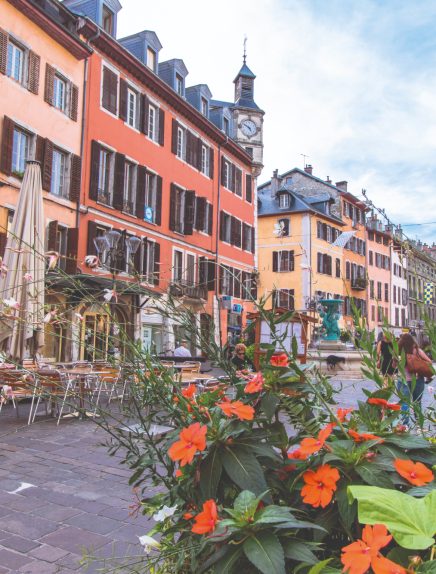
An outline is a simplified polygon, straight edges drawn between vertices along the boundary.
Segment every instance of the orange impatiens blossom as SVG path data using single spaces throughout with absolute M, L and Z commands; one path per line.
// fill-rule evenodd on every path
M 353 543 L 342 548 L 341 562 L 344 566 L 343 572 L 350 574 L 363 574 L 367 572 L 371 565 L 373 559 L 378 556 L 379 550 L 387 545 L 392 539 L 384 525 L 377 524 L 373 527 L 366 525 L 362 532 L 362 538 Z
M 206 501 L 203 505 L 202 512 L 196 515 L 194 519 L 195 523 L 191 529 L 193 533 L 200 534 L 204 534 L 214 531 L 217 523 L 219 521 L 218 516 L 216 502 L 212 499 Z
M 398 473 L 412 484 L 416 486 L 422 486 L 433 481 L 434 477 L 433 472 L 420 462 L 414 462 L 410 460 L 395 459 L 394 466 Z
M 390 403 L 384 399 L 378 398 L 369 398 L 367 402 L 370 404 L 376 405 L 381 407 L 384 409 L 388 409 L 393 411 L 397 411 L 401 410 L 401 405 L 397 403 Z
M 206 447 L 206 438 L 207 428 L 206 426 L 202 426 L 197 422 L 182 430 L 179 435 L 179 440 L 171 445 L 168 452 L 170 458 L 174 461 L 180 461 L 180 466 L 182 467 L 191 463 L 197 451 L 203 451 Z
M 273 366 L 280 367 L 287 367 L 289 363 L 289 361 L 288 356 L 284 353 L 283 353 L 279 355 L 273 355 L 270 360 L 270 364 Z
M 306 485 L 301 489 L 301 494 L 304 502 L 311 505 L 316 508 L 320 506 L 324 508 L 331 502 L 334 492 L 337 488 L 336 484 L 340 477 L 338 470 L 327 464 L 325 464 L 314 470 L 308 470 L 303 475 L 303 479 Z
M 192 399 L 194 396 L 196 392 L 196 387 L 194 384 L 190 384 L 187 388 L 183 389 L 182 392 L 183 397 L 187 398 L 188 399 Z
M 380 555 L 373 558 L 371 564 L 374 574 L 408 574 L 410 571 L 386 558 Z
M 316 438 L 306 438 L 302 440 L 299 449 L 301 455 L 306 457 L 314 453 L 319 451 L 324 445 L 327 439 L 330 435 L 335 425 L 331 423 L 321 430 Z
M 242 420 L 253 420 L 254 416 L 254 408 L 239 401 L 235 401 L 233 402 L 223 402 L 217 404 L 222 410 L 227 417 L 235 416 Z
M 352 408 L 345 409 L 341 408 L 338 408 L 337 411 L 336 415 L 338 420 L 341 422 L 345 422 L 347 415 L 354 411 L 354 409 Z
M 261 373 L 256 373 L 256 374 L 248 383 L 245 387 L 244 390 L 248 394 L 260 392 L 263 388 L 264 382 L 265 382 L 263 377 Z
M 348 433 L 352 439 L 356 442 L 363 442 L 369 440 L 378 440 L 381 442 L 379 443 L 384 442 L 384 439 L 370 433 L 359 433 L 349 428 Z

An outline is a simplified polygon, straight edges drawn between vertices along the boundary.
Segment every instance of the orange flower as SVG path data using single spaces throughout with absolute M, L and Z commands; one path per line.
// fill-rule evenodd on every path
M 353 543 L 342 548 L 341 562 L 344 566 L 343 572 L 350 574 L 364 574 L 370 567 L 373 559 L 377 556 L 380 549 L 387 545 L 391 541 L 392 537 L 388 532 L 384 525 L 377 524 L 373 527 L 366 525 L 362 532 L 362 538 Z
M 188 512 L 183 514 L 183 518 L 186 520 L 189 520 L 193 518 L 195 516 L 192 513 Z
M 188 387 L 182 390 L 182 394 L 185 398 L 189 399 L 193 398 L 196 392 L 196 387 L 194 384 L 190 384 Z
M 381 555 L 373 557 L 371 564 L 374 574 L 407 574 L 408 570 L 386 558 Z
M 297 449 L 293 451 L 287 454 L 289 459 L 306 460 L 307 456 L 301 452 L 301 449 Z
M 385 400 L 386 399 L 376 398 L 369 398 L 367 402 L 374 405 L 380 406 L 384 409 L 386 408 L 395 411 L 397 411 L 401 410 L 401 405 L 397 403 L 390 403 Z
M 334 427 L 334 423 L 330 423 L 323 429 L 319 433 L 317 438 L 306 438 L 302 440 L 299 450 L 303 456 L 307 457 L 309 455 L 319 451 L 324 445 L 327 439 L 330 435 Z
M 174 461 L 180 460 L 180 466 L 184 466 L 191 463 L 197 451 L 203 451 L 206 447 L 206 438 L 207 428 L 206 426 L 202 426 L 197 422 L 182 430 L 179 435 L 180 440 L 172 444 L 168 452 L 170 458 Z
M 378 439 L 381 443 L 385 441 L 381 438 L 375 435 L 368 433 L 359 433 L 349 428 L 348 432 L 351 438 L 356 442 L 363 442 L 367 440 L 374 440 Z
M 400 459 L 395 459 L 394 466 L 398 473 L 412 484 L 416 486 L 423 486 L 428 483 L 433 481 L 434 477 L 433 472 L 420 462 L 413 463 L 413 461 Z
M 218 403 L 217 407 L 218 406 L 221 408 L 225 415 L 229 417 L 233 415 L 238 417 L 241 420 L 253 420 L 254 416 L 254 408 L 239 401 L 235 401 L 233 402 L 228 402 Z
M 341 422 L 343 422 L 345 421 L 348 414 L 352 412 L 355 409 L 351 408 L 348 409 L 338 408 L 336 415 L 338 420 Z
M 183 475 L 182 471 L 179 469 L 177 469 L 175 473 L 175 477 L 178 478 L 182 477 Z
M 200 534 L 205 534 L 214 531 L 218 520 L 217 507 L 215 502 L 212 498 L 203 504 L 203 510 L 195 518 L 195 523 L 191 529 L 193 533 Z
M 248 394 L 260 392 L 263 388 L 264 383 L 264 379 L 261 373 L 257 373 L 248 383 L 245 387 L 244 390 Z
M 284 353 L 283 353 L 279 355 L 273 355 L 270 360 L 270 364 L 273 366 L 280 367 L 287 367 L 289 363 L 288 356 Z
M 337 488 L 336 484 L 340 477 L 338 470 L 326 464 L 319 467 L 315 470 L 308 470 L 303 475 L 303 479 L 306 485 L 301 489 L 301 494 L 304 502 L 311 505 L 316 508 L 320 506 L 324 508 L 332 501 L 333 493 Z

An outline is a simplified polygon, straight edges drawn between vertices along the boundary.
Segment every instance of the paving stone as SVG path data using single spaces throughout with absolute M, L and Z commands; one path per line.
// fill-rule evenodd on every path
M 89 513 L 99 514 L 103 513 L 101 512 L 110 508 L 108 505 L 99 502 L 93 501 L 85 501 L 80 504 L 76 507 L 79 509 Z
M 64 572 L 64 569 L 68 571 L 77 571 L 81 567 L 82 555 L 70 553 L 54 563 L 61 569 L 59 572 Z
M 71 526 L 65 526 L 56 531 L 43 537 L 40 541 L 62 549 L 77 553 L 81 553 L 83 549 L 98 548 L 108 543 L 108 538 L 96 533 L 94 533 L 78 528 Z
M 147 533 L 147 527 L 142 526 L 133 524 L 128 524 L 123 526 L 119 529 L 111 533 L 111 538 L 118 540 L 125 541 L 131 543 L 137 543 L 138 537 Z M 150 528 L 148 526 L 148 531 Z
M 103 517 L 87 513 L 83 513 L 83 514 L 70 518 L 64 523 L 81 528 L 100 534 L 107 534 L 112 531 L 118 529 L 120 525 L 118 521 Z
M 40 499 L 21 496 L 18 494 L 12 496 L 7 502 L 3 503 L 5 508 L 9 508 L 16 511 L 31 512 L 42 507 L 46 503 Z
M 4 547 L 21 552 L 22 553 L 27 553 L 31 550 L 38 547 L 39 543 L 20 536 L 10 536 L 9 538 L 3 539 L 1 543 Z
M 74 508 L 70 508 L 52 503 L 45 502 L 43 507 L 39 507 L 33 514 L 37 516 L 43 517 L 56 522 L 62 522 L 67 519 L 78 514 L 80 514 L 84 511 Z
M 51 564 L 46 562 L 38 561 L 34 561 L 21 567 L 18 572 L 25 574 L 56 574 L 60 572 L 56 564 Z
M 31 550 L 29 554 L 36 559 L 48 562 L 55 562 L 63 558 L 69 554 L 69 552 L 49 545 L 43 544 L 33 550 Z
M 4 567 L 10 568 L 12 570 L 16 570 L 33 560 L 31 557 L 27 557 L 23 555 L 0 547 L 0 564 Z
M 54 522 L 31 515 L 21 515 L 15 512 L 14 515 L 10 515 L 2 522 L 2 528 L 5 530 L 18 535 L 35 540 L 40 538 L 45 535 L 55 531 L 59 526 Z
M 129 510 L 125 508 L 121 508 L 115 507 L 117 508 L 106 506 L 106 508 L 102 510 L 98 513 L 99 515 L 114 519 L 120 521 L 129 522 L 135 519 L 129 516 Z

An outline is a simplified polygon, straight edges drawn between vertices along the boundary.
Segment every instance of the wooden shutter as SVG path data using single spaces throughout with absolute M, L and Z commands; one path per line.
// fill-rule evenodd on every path
M 7 233 L 5 232 L 0 232 L 0 257 L 4 257 L 5 253 L 6 246 L 7 242 Z
M 251 296 L 253 300 L 256 300 L 257 298 L 257 275 L 254 273 L 252 273 L 251 276 Z
M 172 121 L 172 137 L 171 150 L 173 154 L 177 154 L 177 141 L 178 129 L 179 125 L 177 121 L 174 119 Z
M 237 169 L 235 165 L 231 163 L 230 164 L 230 190 L 233 192 L 235 192 L 236 188 L 236 171 Z
M 204 144 L 203 143 L 201 139 L 202 138 L 195 138 L 197 139 L 196 150 L 196 167 L 201 173 L 202 165 L 202 148 Z M 206 148 L 206 153 L 208 152 L 208 148 Z
M 243 190 L 242 189 L 242 171 L 238 168 L 235 165 L 234 170 L 235 174 L 234 176 L 235 180 L 234 189 L 236 194 L 242 197 Z
M 240 221 L 232 216 L 231 221 L 231 244 L 238 247 L 241 247 L 241 234 L 242 228 L 241 221 Z
M 177 190 L 176 186 L 172 183 L 171 182 L 170 191 L 170 197 L 169 220 L 169 229 L 173 231 L 175 231 L 176 227 L 176 218 L 175 220 L 176 212 Z
M 208 235 L 212 235 L 213 227 L 213 204 L 209 203 L 208 204 L 208 222 L 207 231 Z
M 162 177 L 158 175 L 156 177 L 156 208 L 155 217 L 154 221 L 156 225 L 161 225 L 162 207 Z
M 154 270 L 149 270 L 147 269 L 148 257 L 148 253 L 149 243 L 146 238 L 143 239 L 142 248 L 142 267 L 140 270 L 141 274 L 145 276 L 149 271 L 150 273 Z M 149 282 L 149 278 L 146 278 L 147 282 Z
M 272 265 L 272 271 L 274 272 L 278 272 L 278 252 L 274 251 L 273 250 L 272 256 L 273 254 Z
M 226 240 L 225 239 L 225 215 L 223 211 L 221 211 L 220 214 L 220 222 L 219 239 L 222 241 Z
M 2 137 L 1 153 L 0 164 L 0 168 L 2 172 L 6 175 L 11 175 L 12 169 L 12 161 L 13 141 L 14 123 L 8 116 L 4 116 L 3 120 Z
M 39 90 L 40 64 L 40 57 L 34 52 L 29 50 L 28 61 L 28 79 L 27 88 L 31 93 L 38 94 Z
M 140 102 L 140 131 L 147 135 L 148 133 L 148 128 L 149 106 L 149 99 L 145 94 L 141 94 Z
M 120 78 L 119 93 L 119 117 L 126 122 L 127 118 L 127 105 L 128 95 L 127 88 L 128 84 L 124 79 Z
M 251 252 L 254 254 L 256 250 L 255 235 L 255 226 L 251 227 Z
M 58 229 L 58 220 L 53 220 L 48 224 L 47 239 L 47 250 L 52 251 L 59 252 Z
M 55 70 L 52 66 L 47 63 L 46 65 L 45 86 L 44 96 L 44 100 L 51 105 L 53 105 L 54 89 L 54 82 Z
M 185 190 L 185 203 L 183 233 L 186 235 L 192 235 L 193 231 L 194 220 L 195 206 L 195 191 L 191 190 Z
M 159 126 L 158 143 L 162 146 L 164 146 L 165 125 L 165 113 L 163 109 L 159 107 L 159 121 L 158 128 Z
M 99 180 L 100 158 L 100 152 L 101 148 L 100 144 L 96 141 L 92 139 L 91 146 L 91 170 L 90 179 L 89 198 L 95 201 L 99 200 L 98 199 L 98 186 Z
M 237 269 L 234 269 L 234 282 L 233 280 L 234 287 L 234 291 L 233 295 L 240 300 L 241 296 L 241 271 Z
M 138 166 L 137 171 L 137 182 L 136 205 L 136 216 L 142 220 L 144 220 L 145 198 L 146 168 L 143 166 Z
M 251 236 L 251 230 L 250 226 L 243 222 L 242 227 L 242 249 L 244 250 L 248 250 L 249 245 L 248 244 L 248 238 L 250 234 Z
M 160 245 L 157 241 L 154 244 L 154 264 L 153 283 L 156 287 L 157 286 L 159 285 L 160 277 Z
M 216 267 L 216 262 L 213 260 L 207 260 L 207 287 L 208 291 L 214 291 L 215 289 Z
M 221 156 L 221 185 L 225 186 L 225 167 L 226 161 L 224 158 L 224 156 Z M 228 182 L 227 183 L 228 185 Z
M 186 162 L 191 165 L 194 165 L 194 160 L 193 156 L 194 144 L 195 143 L 193 134 L 188 129 L 186 132 Z
M 103 71 L 102 96 L 102 106 L 109 111 L 115 115 L 117 111 L 117 103 L 118 79 L 117 75 L 113 71 L 104 66 Z
M 78 115 L 78 87 L 74 84 L 70 83 L 70 88 L 71 100 L 69 114 L 70 118 L 74 121 L 77 121 Z
M 218 286 L 219 294 L 221 294 L 223 293 L 224 281 L 224 266 L 220 265 L 219 266 L 219 284 Z
M 212 147 L 210 148 L 209 149 L 209 176 L 212 180 L 214 177 L 214 151 Z
M 70 200 L 75 201 L 80 201 L 81 181 L 81 158 L 73 153 L 71 156 L 71 168 L 70 189 L 69 196 Z
M 7 64 L 8 39 L 8 35 L 7 32 L 0 28 L 0 73 L 6 74 Z
M 113 207 L 118 210 L 122 211 L 123 207 L 124 193 L 125 165 L 125 155 L 116 152 L 115 157 L 114 182 L 113 203 Z
M 196 197 L 196 215 L 195 228 L 199 231 L 204 231 L 205 229 L 206 204 L 207 204 L 206 198 L 200 197 Z
M 204 256 L 199 258 L 198 267 L 199 271 L 198 273 L 198 277 L 199 285 L 201 286 L 206 285 L 207 279 L 207 260 Z
M 87 249 L 87 255 L 97 255 L 97 251 L 94 242 L 95 237 L 96 239 L 97 233 L 97 224 L 93 221 L 89 220 L 88 222 L 88 226 Z
M 40 168 L 42 169 L 44 158 L 44 153 L 45 139 L 42 137 L 38 135 L 36 138 L 35 155 L 35 160 L 39 162 L 40 164 Z
M 67 228 L 67 254 L 65 271 L 69 274 L 75 274 L 77 270 L 78 243 L 79 233 L 79 228 Z
M 51 189 L 52 169 L 53 155 L 53 144 L 50 140 L 46 138 L 44 148 L 44 158 L 42 170 L 42 188 L 49 192 Z
M 252 177 L 250 174 L 246 174 L 246 183 L 245 198 L 247 202 L 252 203 Z

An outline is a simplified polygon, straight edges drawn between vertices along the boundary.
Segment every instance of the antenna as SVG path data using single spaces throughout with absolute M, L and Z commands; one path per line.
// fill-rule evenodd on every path
M 246 50 L 247 40 L 247 36 L 245 33 L 244 37 L 243 46 L 243 63 L 246 64 Z
M 307 158 L 311 157 L 302 153 L 298 154 L 304 157 L 303 158 L 304 163 L 303 168 L 305 168 L 307 164 L 306 163 L 306 158 Z

